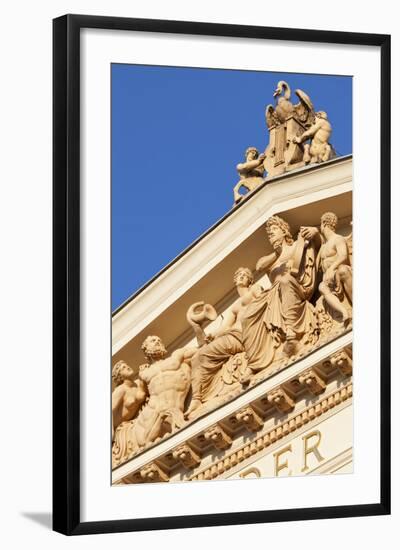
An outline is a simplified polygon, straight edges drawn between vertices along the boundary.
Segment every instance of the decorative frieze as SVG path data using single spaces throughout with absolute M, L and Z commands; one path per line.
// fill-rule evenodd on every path
M 236 413 L 236 418 L 239 423 L 243 423 L 249 431 L 256 432 L 263 427 L 263 421 L 261 417 L 257 414 L 253 407 L 247 406 Z
M 140 475 L 143 480 L 147 482 L 165 482 L 169 481 L 169 477 L 167 473 L 159 466 L 154 462 L 153 462 L 143 467 L 140 471 Z
M 185 317 L 193 329 L 197 343 L 173 349 L 170 354 L 159 336 L 148 334 L 140 346 L 147 362 L 132 369 L 122 359 L 114 365 L 112 372 L 114 387 L 112 398 L 113 426 L 113 468 L 117 467 L 161 440 L 183 429 L 189 424 L 258 384 L 264 376 L 273 376 L 278 368 L 287 368 L 324 345 L 339 326 L 343 335 L 351 324 L 352 310 L 352 274 L 351 235 L 345 237 L 336 232 L 338 217 L 332 212 L 325 212 L 321 217 L 319 227 L 303 225 L 296 233 L 292 231 L 287 221 L 275 214 L 266 220 L 265 229 L 272 252 L 258 259 L 254 269 L 247 267 L 238 267 L 232 276 L 237 295 L 226 314 L 220 327 L 210 330 L 208 323 L 217 319 L 217 312 L 213 305 L 200 301 L 190 305 Z M 268 402 L 280 412 L 286 414 L 293 410 L 297 394 L 303 390 L 298 379 L 286 381 L 286 386 L 275 389 L 267 396 Z M 338 369 L 347 376 L 351 371 L 351 358 L 346 352 L 330 358 L 329 363 L 322 366 L 326 372 Z M 324 376 L 321 381 L 315 371 L 307 379 L 304 385 L 316 396 L 323 391 Z M 252 431 L 259 429 L 261 420 L 254 411 L 243 415 L 243 422 Z M 255 278 L 254 271 L 266 274 L 272 285 L 265 289 Z M 212 435 L 220 445 L 227 445 L 227 437 Z M 342 252 L 333 257 L 331 252 L 339 247 Z M 262 166 L 262 161 L 257 159 L 257 168 Z M 248 155 L 256 156 L 253 148 Z M 296 144 L 297 149 L 303 141 Z
M 205 440 L 211 442 L 216 449 L 220 450 L 224 450 L 228 448 L 232 445 L 232 438 L 223 430 L 221 426 L 217 424 L 206 431 L 205 430 L 204 436 Z
M 314 395 L 319 395 L 325 391 L 326 385 L 324 381 L 317 373 L 312 367 L 303 373 L 299 377 L 299 381 Z
M 251 456 L 260 452 L 286 435 L 299 429 L 309 422 L 352 397 L 352 382 L 321 399 L 316 403 L 280 423 L 275 427 L 251 442 L 244 445 L 215 463 L 190 477 L 190 481 L 208 479 L 213 479 L 215 471 L 222 474 L 230 470 L 238 464 Z
M 202 460 L 212 453 L 210 445 L 219 451 L 228 450 L 232 445 L 234 439 L 243 434 L 243 430 L 255 433 L 261 430 L 265 422 L 279 414 L 290 414 L 297 402 L 304 400 L 308 391 L 315 397 L 322 394 L 334 380 L 340 380 L 346 370 L 343 365 L 351 364 L 351 346 L 346 346 L 310 367 L 292 377 L 287 378 L 277 386 L 247 405 L 239 408 L 211 426 L 197 433 L 194 437 L 189 435 L 185 441 L 166 453 L 157 456 L 157 464 L 148 470 L 140 470 L 129 476 L 129 482 L 139 483 L 154 481 L 164 481 L 180 467 L 190 470 L 199 466 Z M 311 405 L 304 411 L 293 416 L 286 421 L 279 424 L 267 433 L 264 443 L 257 439 L 235 459 L 239 461 L 246 456 L 286 436 L 301 426 L 333 408 L 348 395 L 348 385 L 345 390 L 343 388 Z
M 185 443 L 174 450 L 172 454 L 173 458 L 180 461 L 185 468 L 192 468 L 200 464 L 200 457 L 189 445 Z
M 294 409 L 295 404 L 293 399 L 281 388 L 277 388 L 269 393 L 267 397 L 268 402 L 275 406 L 278 411 L 282 413 L 287 413 Z
M 344 376 L 348 376 L 352 374 L 352 359 L 350 353 L 351 353 L 349 349 L 345 348 L 336 353 L 330 357 L 330 360 L 333 365 L 340 370 L 340 371 Z

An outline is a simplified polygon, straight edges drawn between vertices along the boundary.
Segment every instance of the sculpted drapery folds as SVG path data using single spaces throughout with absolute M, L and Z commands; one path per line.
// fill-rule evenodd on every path
M 261 292 L 261 287 L 255 284 L 251 270 L 247 268 L 239 267 L 235 273 L 234 281 L 239 296 L 226 314 L 221 328 L 212 336 L 212 341 L 201 347 L 192 359 L 192 401 L 187 414 L 189 418 L 193 417 L 197 409 L 205 402 L 216 394 L 216 383 L 223 367 L 231 357 L 245 351 L 242 342 L 242 331 L 241 322 L 244 312 L 248 306 Z
M 272 286 L 261 293 L 247 308 L 242 318 L 243 343 L 248 361 L 248 367 L 254 372 L 264 369 L 278 359 L 277 351 L 281 346 L 283 355 L 290 356 L 296 352 L 300 343 L 304 346 L 316 343 L 318 328 L 314 308 L 309 300 L 314 292 L 316 284 L 316 267 L 317 243 L 313 240 L 305 240 L 300 236 L 294 242 L 288 223 L 278 216 L 273 216 L 267 220 L 266 227 L 268 238 L 275 251 L 268 256 L 260 258 L 256 267 L 258 271 L 267 271 Z
M 169 355 L 159 336 L 148 336 L 141 345 L 147 362 L 134 370 L 123 361 L 118 361 L 111 371 L 115 390 L 112 394 L 112 462 L 115 467 L 166 435 L 182 428 L 188 423 L 236 396 L 247 387 L 287 366 L 289 358 L 306 354 L 319 342 L 326 341 L 348 326 L 352 317 L 352 287 L 351 240 L 336 233 L 337 215 L 327 211 L 321 218 L 320 230 L 314 227 L 300 227 L 297 239 L 293 237 L 288 223 L 275 214 L 266 221 L 267 234 L 273 252 L 259 259 L 255 267 L 257 271 L 268 275 L 270 286 L 266 289 L 255 283 L 252 270 L 246 267 L 239 267 L 233 276 L 238 298 L 221 316 L 222 322 L 217 330 L 205 332 L 204 323 L 217 321 L 217 313 L 213 305 L 198 301 L 189 307 L 186 317 L 194 332 L 198 347 L 178 348 Z M 244 161 L 236 166 L 239 178 L 233 190 L 235 206 L 245 197 L 239 191 L 251 192 L 272 178 L 303 167 L 307 164 L 325 162 L 336 155 L 329 141 L 333 130 L 324 110 L 316 112 L 309 96 L 302 90 L 294 90 L 299 101 L 292 103 L 288 82 L 280 81 L 274 93 L 275 105 L 268 105 L 265 113 L 270 142 L 262 155 L 255 147 L 247 147 Z M 229 293 L 219 297 L 222 305 L 230 297 Z M 179 341 L 174 333 L 172 342 Z M 183 332 L 178 338 L 187 338 Z
M 288 224 L 278 216 L 273 216 L 267 222 L 266 228 L 269 240 L 274 249 L 273 253 L 259 260 L 256 267 L 260 271 L 267 271 L 272 285 L 270 289 L 264 290 L 258 285 L 254 285 L 251 271 L 245 268 L 238 268 L 234 278 L 239 297 L 228 312 L 221 330 L 214 336 L 214 340 L 201 348 L 194 356 L 192 362 L 192 402 L 187 415 L 192 418 L 196 410 L 212 396 L 216 378 L 221 372 L 224 365 L 232 356 L 244 352 L 246 367 L 241 379 L 244 384 L 252 374 L 268 367 L 276 361 L 296 353 L 300 343 L 304 348 L 315 343 L 318 336 L 318 325 L 314 307 L 309 301 L 316 288 L 316 259 L 319 240 L 311 238 L 307 240 L 300 236 L 294 242 Z
M 266 230 L 273 252 L 259 259 L 255 267 L 258 272 L 267 273 L 271 286 L 266 289 L 254 282 L 253 272 L 247 267 L 239 267 L 233 276 L 238 297 L 223 315 L 219 328 L 205 333 L 203 326 L 205 322 L 216 321 L 217 313 L 213 306 L 204 302 L 196 302 L 187 310 L 187 320 L 194 330 L 198 346 L 178 349 L 168 356 L 164 345 L 158 336 L 148 336 L 141 346 L 148 362 L 141 366 L 135 381 L 132 369 L 121 360 L 113 368 L 112 374 L 115 387 L 112 397 L 113 411 L 113 466 L 120 464 L 154 441 L 183 427 L 187 422 L 207 413 L 265 375 L 259 373 L 270 367 L 283 367 L 288 359 L 299 352 L 306 353 L 335 326 L 341 330 L 346 328 L 351 320 L 352 298 L 351 236 L 344 237 L 336 233 L 338 219 L 334 213 L 326 212 L 321 219 L 320 229 L 309 226 L 300 227 L 297 239 L 293 238 L 288 222 L 276 215 L 266 221 Z

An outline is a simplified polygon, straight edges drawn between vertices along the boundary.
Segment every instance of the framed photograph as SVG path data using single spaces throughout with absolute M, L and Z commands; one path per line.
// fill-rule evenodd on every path
M 390 37 L 385 35 L 75 15 L 54 19 L 54 408 L 53 528 L 68 535 L 390 514 Z

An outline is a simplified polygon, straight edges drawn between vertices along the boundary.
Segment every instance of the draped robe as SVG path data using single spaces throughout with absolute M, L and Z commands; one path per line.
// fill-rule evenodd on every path
M 270 269 L 269 276 L 272 286 L 263 292 L 249 304 L 242 317 L 242 341 L 246 354 L 249 368 L 254 372 L 264 369 L 273 363 L 276 358 L 277 348 L 289 338 L 293 338 L 303 343 L 310 341 L 314 338 L 317 330 L 317 322 L 313 305 L 308 301 L 314 292 L 316 283 L 316 251 L 313 242 L 304 244 L 300 240 L 293 244 L 294 256 L 299 247 L 304 246 L 299 269 L 293 270 L 294 261 L 292 258 L 283 262 L 278 258 Z

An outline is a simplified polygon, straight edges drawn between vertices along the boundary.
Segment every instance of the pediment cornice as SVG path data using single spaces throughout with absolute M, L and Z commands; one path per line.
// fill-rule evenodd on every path
M 177 432 L 169 435 L 115 469 L 112 476 L 113 484 L 158 481 L 168 481 L 171 473 L 175 472 L 181 467 L 187 476 L 195 469 L 190 479 L 210 479 L 210 477 L 198 477 L 200 471 L 207 470 L 210 453 L 216 450 L 234 457 L 238 443 L 242 440 L 243 433 L 251 434 L 253 438 L 246 452 L 255 453 L 267 447 L 259 442 L 259 434 L 264 433 L 272 418 L 277 431 L 269 430 L 271 436 L 263 441 L 272 441 L 274 434 L 279 432 L 279 438 L 292 431 L 298 426 L 302 415 L 306 423 L 309 415 L 319 415 L 351 397 L 351 385 L 352 363 L 351 356 L 352 332 L 350 331 L 336 339 L 323 345 L 307 356 L 289 364 L 281 370 L 262 380 L 242 394 L 234 397 L 217 409 L 192 422 Z M 335 382 L 335 391 L 332 392 L 332 382 Z M 246 445 L 238 446 L 247 449 Z

